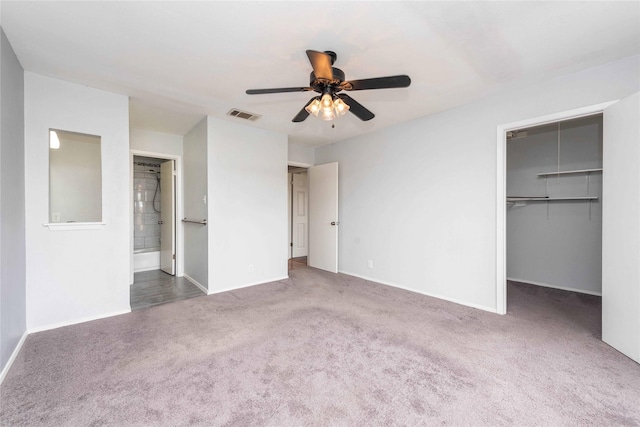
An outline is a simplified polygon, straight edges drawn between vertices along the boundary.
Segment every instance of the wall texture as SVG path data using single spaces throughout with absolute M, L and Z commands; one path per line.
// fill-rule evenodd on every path
M 131 202 L 130 198 L 128 104 L 128 97 L 25 72 L 25 157 L 30 160 L 25 175 L 26 190 L 27 328 L 30 332 L 112 315 L 129 311 L 130 235 Z M 52 231 L 42 225 L 48 222 L 48 137 L 50 128 L 102 136 L 102 220 L 107 225 L 95 230 Z
M 180 156 L 183 154 L 183 137 L 180 135 L 176 135 L 140 129 L 130 129 L 130 148 L 133 150 Z
M 313 148 L 311 148 L 291 143 L 288 143 L 288 161 L 297 164 L 310 165 L 314 165 L 315 159 L 315 152 Z
M 24 123 L 24 72 L 4 32 L 0 30 L 0 193 L 0 372 L 3 372 L 26 330 L 26 301 L 25 194 Z
M 546 172 L 602 168 L 602 115 L 561 122 L 558 138 L 558 123 L 529 129 L 526 137 L 510 140 L 507 144 L 507 195 L 563 197 L 578 196 L 595 196 L 599 199 L 591 202 L 585 201 L 526 202 L 507 205 L 507 277 L 511 280 L 526 282 L 599 295 L 601 291 L 602 263 L 602 173 L 557 175 L 544 178 L 536 174 Z
M 287 135 L 261 130 L 208 117 L 208 183 L 209 201 L 209 293 L 217 292 L 280 279 L 287 277 Z
M 205 200 L 208 195 L 207 178 L 208 174 L 207 151 L 207 119 L 205 118 L 184 136 L 183 152 L 184 176 L 184 216 L 189 219 L 209 219 L 207 205 Z M 184 275 L 195 281 L 204 287 L 208 288 L 209 276 L 208 266 L 209 242 L 209 226 L 188 223 L 184 225 Z
M 582 72 L 539 83 L 522 90 L 508 92 L 451 110 L 419 119 L 384 130 L 316 149 L 315 163 L 340 162 L 340 224 L 339 265 L 340 271 L 491 311 L 496 311 L 496 260 L 497 126 L 621 98 L 639 89 L 639 57 L 635 56 Z M 367 260 L 373 260 L 373 270 L 367 267 Z

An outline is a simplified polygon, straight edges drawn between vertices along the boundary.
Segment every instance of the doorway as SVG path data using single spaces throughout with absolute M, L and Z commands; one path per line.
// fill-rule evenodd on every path
M 133 250 L 134 272 L 160 270 L 172 276 L 176 274 L 176 208 L 175 161 L 171 159 L 141 156 L 133 156 Z
M 339 222 L 338 195 L 338 162 L 333 162 L 314 166 L 290 164 L 291 170 L 300 175 L 306 175 L 306 179 L 302 177 L 294 178 L 295 173 L 289 172 L 288 191 L 288 225 L 288 252 L 290 261 L 295 254 L 297 260 L 309 266 L 334 273 L 338 273 L 338 228 Z M 292 185 L 296 179 L 297 187 Z
M 307 167 L 288 166 L 288 220 L 289 246 L 288 250 L 289 266 L 289 270 L 307 265 L 307 258 L 308 254 L 309 204 L 308 196 L 309 194 Z
M 144 188 L 139 189 L 144 193 L 137 194 L 138 190 L 134 184 L 135 164 L 138 158 L 144 158 L 151 159 L 151 163 L 157 166 L 172 160 L 174 169 L 173 173 L 174 193 L 172 198 L 165 198 L 164 202 L 171 202 L 171 207 L 163 209 L 167 212 L 174 212 L 174 220 L 169 222 L 173 226 L 173 251 L 171 259 L 175 253 L 174 270 L 173 274 L 178 277 L 184 276 L 184 230 L 183 223 L 179 220 L 183 218 L 182 173 L 182 156 L 156 152 L 137 150 L 130 150 L 130 188 L 129 199 L 132 203 L 130 213 L 131 228 L 130 235 L 130 284 L 134 284 L 135 272 L 150 271 L 154 269 L 160 270 L 160 254 L 162 241 L 169 242 L 160 235 L 160 245 L 155 241 L 149 243 L 154 244 L 154 249 L 147 252 L 138 250 L 143 241 L 138 237 L 149 237 L 151 230 L 140 226 L 145 219 L 156 222 L 148 226 L 162 233 L 158 221 L 164 221 L 164 218 L 144 217 L 147 212 L 143 213 L 141 217 L 134 217 L 137 202 L 148 202 L 137 198 L 148 199 L 153 203 L 153 195 Z M 151 173 L 143 177 L 145 186 L 151 187 L 149 191 L 155 192 L 155 184 L 158 174 Z M 164 200 L 162 194 L 167 186 L 160 175 L 160 201 Z M 151 205 L 147 203 L 146 208 L 151 212 L 156 213 Z M 158 199 L 156 195 L 156 209 L 158 206 Z M 143 171 L 146 167 L 140 164 Z M 137 206 L 146 206 L 139 203 Z
M 509 132 L 516 132 L 523 129 L 534 127 L 600 114 L 606 109 L 618 101 L 611 101 L 604 103 L 553 114 L 497 126 L 497 167 L 496 228 L 496 313 L 501 314 L 507 314 L 507 191 L 507 137 Z
M 640 283 L 637 265 L 638 253 L 638 206 L 638 152 L 640 93 L 638 92 L 621 99 L 541 117 L 497 126 L 497 140 L 496 255 L 496 313 L 506 315 L 506 294 L 507 290 L 506 273 L 506 132 L 526 127 L 603 113 L 603 171 L 606 175 L 601 193 L 606 200 L 602 214 L 602 341 L 640 363 L 640 323 L 637 319 L 640 303 L 637 297 Z
M 507 131 L 506 192 L 506 212 L 507 277 L 508 281 L 598 296 L 602 294 L 602 234 L 603 122 L 602 113 L 588 116 Z

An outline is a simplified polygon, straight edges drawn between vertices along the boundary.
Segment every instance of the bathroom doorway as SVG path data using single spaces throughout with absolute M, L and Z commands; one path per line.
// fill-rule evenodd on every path
M 136 272 L 160 269 L 169 275 L 175 275 L 175 185 L 174 160 L 139 156 L 133 156 L 133 178 L 134 270 Z
M 184 261 L 182 256 L 183 248 L 183 231 L 180 219 L 183 214 L 182 200 L 181 157 L 165 154 L 145 151 L 131 150 L 130 161 L 131 168 L 130 172 L 131 228 L 131 269 L 130 284 L 134 282 L 134 273 L 156 270 L 160 270 L 165 274 L 179 277 L 183 275 Z
M 131 182 L 132 218 L 131 251 L 132 259 L 130 301 L 132 310 L 143 309 L 158 305 L 207 294 L 184 277 L 184 262 L 182 254 L 184 249 L 182 218 L 183 212 L 182 200 L 181 157 L 151 152 L 131 150 Z

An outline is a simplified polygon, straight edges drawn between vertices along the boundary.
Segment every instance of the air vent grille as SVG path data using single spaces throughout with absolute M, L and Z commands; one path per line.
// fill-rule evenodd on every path
M 227 114 L 227 115 L 247 120 L 254 121 L 258 120 L 261 116 L 259 115 L 247 112 L 237 109 L 231 109 Z

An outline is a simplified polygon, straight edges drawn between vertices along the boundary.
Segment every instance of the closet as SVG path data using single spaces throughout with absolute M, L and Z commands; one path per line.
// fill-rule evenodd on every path
M 602 168 L 603 148 L 602 115 L 598 114 L 509 132 L 507 138 L 507 274 L 508 280 L 596 295 L 601 295 L 602 261 L 602 179 L 605 172 Z

